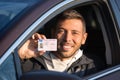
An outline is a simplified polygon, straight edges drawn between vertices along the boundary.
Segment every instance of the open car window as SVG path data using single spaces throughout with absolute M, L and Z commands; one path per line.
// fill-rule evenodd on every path
M 98 6 L 95 4 L 90 4 L 88 5 L 78 6 L 78 5 L 72 9 L 78 10 L 77 11 L 81 14 L 82 14 L 85 19 L 86 23 L 86 30 L 87 28 L 88 37 L 85 45 L 84 45 L 80 48 L 83 49 L 85 55 L 92 55 L 88 57 L 92 59 L 93 59 L 95 64 L 96 64 L 98 65 L 96 65 L 99 69 L 99 71 L 106 69 L 109 66 L 107 65 L 112 65 L 107 63 L 110 61 L 107 61 L 106 56 L 106 49 L 108 45 L 104 42 L 106 42 L 104 38 L 105 37 L 103 31 L 103 30 L 105 26 L 103 22 L 101 16 L 102 18 L 102 14 L 100 12 L 99 6 Z M 50 23 L 54 22 L 54 18 L 55 19 L 57 15 L 53 16 L 51 16 L 53 17 L 49 20 L 43 25 L 39 24 L 39 26 L 37 26 L 37 30 L 35 32 L 46 35 L 48 39 L 49 37 L 50 39 L 51 33 L 51 31 L 50 31 L 53 26 L 49 26 L 51 25 L 48 23 L 52 22 Z M 97 66 L 100 64 L 97 64 L 99 62 L 103 64 L 100 66 L 104 66 L 103 67 Z M 62 10 L 60 13 L 63 12 Z M 110 56 L 109 59 L 111 59 Z M 59 14 L 58 12 L 57 14 Z

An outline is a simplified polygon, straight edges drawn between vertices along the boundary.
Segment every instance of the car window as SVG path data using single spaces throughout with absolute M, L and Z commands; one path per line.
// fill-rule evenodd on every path
M 3 31 L 7 29 L 8 27 L 6 25 L 11 22 L 14 18 L 14 16 L 15 18 L 18 14 L 19 16 L 25 12 L 23 11 L 27 11 L 30 7 L 31 6 L 32 6 L 38 2 L 42 1 L 40 0 L 29 0 L 23 1 L 25 0 L 21 1 L 23 0 L 15 0 L 9 1 L 5 0 L 1 0 L 0 3 L 0 25 L 1 23 L 0 27 L 0 31 Z
M 119 9 L 120 12 L 120 4 L 119 6 L 120 0 L 115 0 L 116 3 Z
M 113 13 L 113 15 L 116 20 L 115 21 L 117 25 L 115 26 L 119 26 L 115 28 L 119 28 L 117 29 L 120 34 L 120 25 L 119 27 L 120 24 L 120 14 L 119 16 L 120 12 L 120 4 L 119 6 L 120 1 L 119 0 L 115 0 L 115 1 L 110 0 L 110 3 L 111 9 Z M 118 36 L 120 36 L 119 34 Z
M 120 14 L 120 7 L 119 2 L 120 4 L 120 0 L 116 0 L 116 5 L 118 6 L 118 10 L 119 13 L 117 13 L 117 10 L 116 12 L 115 10 L 116 14 Z M 119 23 L 120 19 L 120 15 L 116 15 L 118 20 L 118 24 L 120 24 L 120 21 Z M 120 34 L 120 25 L 118 30 L 119 32 Z M 119 34 L 119 36 L 120 36 L 120 35 Z
M 97 68 L 98 66 L 98 71 L 100 71 L 107 68 L 106 58 L 105 54 L 106 56 L 106 47 L 103 34 L 102 32 L 101 23 L 99 21 L 99 16 L 95 13 L 97 13 L 95 8 L 98 6 L 94 5 L 84 5 L 86 6 L 75 7 L 74 9 L 76 10 L 84 16 L 86 23 L 86 27 L 88 35 L 87 41 L 85 45 L 82 48 L 83 52 L 84 50 L 84 55 L 88 56 L 91 59 L 93 59 L 96 66 Z M 40 27 L 37 31 L 37 33 L 44 34 L 48 37 L 46 38 L 51 38 L 51 28 L 52 28 L 55 26 L 50 24 L 56 23 L 55 22 L 56 18 L 56 16 L 55 16 L 48 21 L 50 22 L 45 23 L 45 24 L 41 29 L 41 26 L 37 26 Z M 25 67 L 24 69 L 26 69 Z M 98 11 L 98 8 L 97 9 Z M 101 64 L 98 64 L 99 63 Z
M 0 24 L 0 29 L 1 31 L 3 27 L 10 21 L 19 13 L 27 7 L 28 7 L 28 5 L 24 3 L 20 3 L 14 2 L 13 3 L 9 2 L 1 2 L 0 5 L 0 15 L 1 19 L 0 17 L 0 22 L 1 26 Z M 14 5 L 14 6 L 13 7 L 13 5 Z

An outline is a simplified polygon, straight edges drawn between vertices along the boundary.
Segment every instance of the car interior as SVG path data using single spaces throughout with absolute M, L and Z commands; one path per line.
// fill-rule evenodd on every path
M 88 36 L 87 40 L 85 45 L 82 45 L 81 49 L 83 49 L 85 55 L 89 56 L 88 57 L 93 59 L 95 64 L 99 63 L 98 62 L 102 63 L 102 66 L 104 67 L 96 66 L 99 67 L 99 71 L 106 69 L 108 66 L 106 60 L 106 48 L 104 40 L 103 34 L 100 23 L 98 20 L 98 16 L 97 16 L 95 11 L 94 8 L 95 7 L 97 6 L 92 5 L 88 6 L 90 5 L 87 6 L 77 7 L 75 9 L 82 14 L 85 19 L 86 23 L 86 25 Z M 50 36 L 51 34 L 50 35 L 51 26 L 50 28 L 51 24 L 52 23 L 53 23 L 55 19 L 55 16 L 54 19 L 50 20 L 49 22 L 44 25 L 44 27 L 40 28 L 38 31 L 38 33 L 41 33 L 46 35 L 48 39 L 49 38 L 52 36 Z M 24 75 L 23 75 L 21 79 L 23 80 L 27 79 L 31 80 L 34 80 L 35 79 L 37 80 L 37 78 L 34 78 L 37 76 L 37 75 L 34 74 L 38 74 L 37 73 L 29 73 Z M 39 73 L 40 74 L 44 75 L 42 76 L 46 75 L 45 76 L 48 74 L 48 76 L 49 74 L 51 72 L 47 72 L 49 73 L 46 72 L 44 73 L 47 73 L 47 74 L 41 74 L 43 73 L 45 72 L 43 70 L 43 72 Z M 54 77 L 56 76 L 53 71 L 52 75 L 53 73 L 52 77 L 53 77 L 54 74 Z M 34 76 L 35 77 L 32 79 L 32 75 L 34 75 L 36 75 Z M 45 78 L 43 79 L 45 80 L 49 79 L 48 78 L 47 76 L 47 79 Z M 61 79 L 60 77 L 56 80 L 59 80 L 59 78 Z M 30 78 L 28 77 L 31 76 Z M 71 80 L 73 79 L 68 79 Z M 63 78 L 62 80 L 64 80 Z M 77 80 L 76 78 L 75 80 Z M 25 76 L 26 75 L 28 76 Z
M 96 6 L 81 6 L 83 7 L 79 7 L 75 8 L 84 18 L 86 22 L 86 27 L 88 35 L 86 43 L 79 48 L 82 49 L 83 49 L 84 53 L 84 54 L 93 59 L 95 59 L 95 63 L 97 63 L 97 61 L 101 61 L 99 62 L 103 63 L 104 68 L 101 69 L 101 70 L 107 67 L 106 58 L 106 54 L 105 56 L 106 49 L 103 35 L 100 23 L 98 21 L 97 15 L 95 13 L 94 7 Z M 47 36 L 47 38 L 50 38 L 51 32 L 50 33 L 51 29 L 52 25 L 53 27 L 53 22 L 54 24 L 56 19 L 54 16 L 54 18 L 44 25 L 44 27 L 39 30 L 38 29 L 38 33 L 43 34 Z M 92 56 L 89 56 L 90 55 Z
M 92 58 L 95 62 L 96 63 L 99 61 L 104 64 L 101 66 L 105 66 L 99 70 L 101 70 L 106 68 L 107 67 L 106 58 L 106 48 L 104 40 L 103 34 L 100 23 L 98 20 L 98 16 L 97 16 L 94 8 L 97 6 L 93 5 L 91 7 L 91 5 L 89 6 L 84 6 L 76 9 L 83 15 L 83 16 L 86 22 L 86 27 L 88 35 L 87 40 L 85 45 L 83 45 L 84 54 L 89 55 L 87 54 L 91 55 L 90 58 Z

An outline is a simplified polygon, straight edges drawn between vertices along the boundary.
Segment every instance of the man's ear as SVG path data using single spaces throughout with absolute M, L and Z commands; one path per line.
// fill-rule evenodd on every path
M 85 33 L 83 35 L 82 41 L 82 45 L 84 45 L 86 41 L 88 35 L 89 34 Z

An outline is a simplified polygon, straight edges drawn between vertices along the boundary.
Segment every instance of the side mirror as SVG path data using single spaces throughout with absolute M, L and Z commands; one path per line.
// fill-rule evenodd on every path
M 20 79 L 21 80 L 83 80 L 81 79 L 80 78 L 80 77 L 74 75 L 61 72 L 45 71 L 40 70 L 40 71 L 33 72 L 29 72 L 22 75 Z

